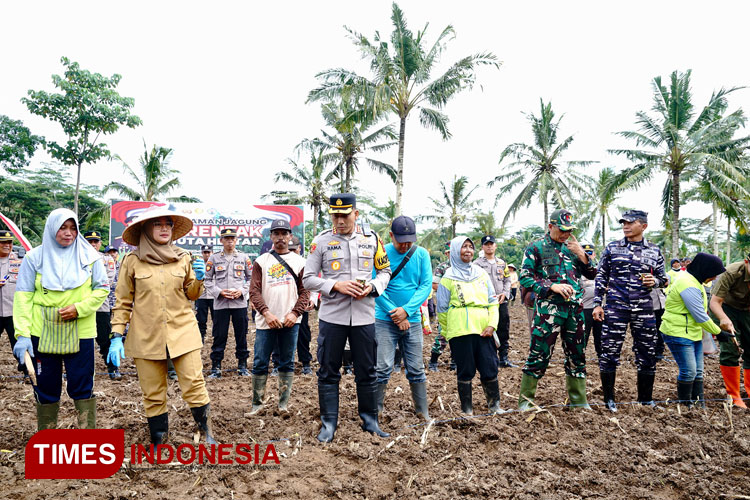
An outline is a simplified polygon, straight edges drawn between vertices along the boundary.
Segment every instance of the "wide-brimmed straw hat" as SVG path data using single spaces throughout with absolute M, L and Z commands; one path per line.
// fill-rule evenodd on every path
M 192 220 L 181 213 L 161 207 L 154 207 L 146 210 L 137 216 L 124 231 L 121 238 L 129 245 L 138 246 L 140 241 L 141 231 L 144 222 L 163 217 L 170 217 L 174 223 L 172 239 L 176 240 L 186 235 L 192 230 L 193 226 Z

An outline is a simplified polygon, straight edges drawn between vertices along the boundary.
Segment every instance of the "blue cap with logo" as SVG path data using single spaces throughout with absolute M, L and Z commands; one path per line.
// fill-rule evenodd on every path
M 395 240 L 399 243 L 416 242 L 416 226 L 414 221 L 410 217 L 401 215 L 395 218 L 391 225 L 391 231 L 393 234 Z

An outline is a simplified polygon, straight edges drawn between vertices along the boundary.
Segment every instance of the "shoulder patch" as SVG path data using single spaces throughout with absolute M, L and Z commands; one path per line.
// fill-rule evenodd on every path
M 205 263 L 206 271 L 209 271 L 213 266 L 213 264 L 212 259 Z
M 310 246 L 310 251 L 311 253 L 315 251 L 317 247 L 317 243 L 312 243 L 311 248 Z

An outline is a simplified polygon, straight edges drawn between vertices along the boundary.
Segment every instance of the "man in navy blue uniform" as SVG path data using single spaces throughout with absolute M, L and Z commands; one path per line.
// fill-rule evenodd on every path
M 656 361 L 655 351 L 657 334 L 651 294 L 652 289 L 667 287 L 669 280 L 665 270 L 664 259 L 658 246 L 644 239 L 643 233 L 647 226 L 647 213 L 640 210 L 630 210 L 625 212 L 619 222 L 623 225 L 624 238 L 608 244 L 603 253 L 596 277 L 593 320 L 604 321 L 602 332 L 602 351 L 599 362 L 605 404 L 610 411 L 616 411 L 614 388 L 617 368 L 627 326 L 630 325 L 636 364 L 638 372 L 638 400 L 641 404 L 654 407 L 652 395 Z M 601 305 L 606 294 L 606 311 Z

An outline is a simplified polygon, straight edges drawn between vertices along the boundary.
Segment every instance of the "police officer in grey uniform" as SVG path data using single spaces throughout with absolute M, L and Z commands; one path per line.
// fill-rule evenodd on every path
M 210 357 L 213 364 L 208 379 L 221 377 L 221 365 L 227 340 L 230 318 L 234 329 L 238 370 L 239 376 L 251 376 L 246 366 L 249 355 L 247 344 L 249 287 L 251 278 L 252 262 L 246 254 L 235 250 L 237 234 L 235 229 L 225 228 L 220 232 L 223 251 L 212 254 L 206 265 L 205 286 L 209 291 L 209 297 L 214 298 L 213 327 L 212 331 L 213 341 Z
M 196 301 L 196 318 L 201 336 L 202 342 L 205 342 L 205 336 L 207 329 L 207 320 L 210 313 L 213 322 L 213 297 L 210 293 L 207 280 L 204 280 L 204 290 L 200 297 Z M 204 262 L 207 262 L 211 256 L 212 252 L 212 247 L 209 245 L 202 245 L 201 251 Z
M 362 429 L 382 437 L 390 436 L 379 428 L 376 394 L 376 375 L 377 345 L 374 322 L 374 297 L 382 293 L 389 282 L 391 271 L 389 262 L 381 241 L 375 233 L 357 223 L 356 196 L 350 192 L 331 195 L 329 209 L 334 227 L 317 235 L 311 245 L 303 277 L 303 285 L 312 292 L 321 292 L 317 357 L 320 365 L 318 372 L 318 389 L 322 426 L 317 439 L 322 442 L 329 442 L 333 439 L 338 421 L 340 371 L 345 343 L 349 340 L 353 356 L 359 415 L 362 421 Z
M 13 297 L 15 292 L 19 269 L 22 261 L 13 250 L 13 234 L 9 231 L 3 229 L 0 233 L 0 335 L 4 331 L 7 333 L 11 347 L 11 352 L 15 345 L 16 341 L 13 319 Z M 24 364 L 18 363 L 18 371 L 24 372 L 24 378 L 28 378 L 28 374 Z
M 107 366 L 109 378 L 113 380 L 120 380 L 122 377 L 117 367 L 111 363 L 107 363 L 107 357 L 110 345 L 111 329 L 111 306 L 109 300 L 105 300 L 96 312 L 96 322 L 97 334 L 96 341 L 99 347 L 100 352 Z M 113 288 L 116 275 L 116 263 L 112 257 L 105 253 L 102 257 L 107 276 L 109 288 Z M 84 233 L 84 237 L 98 252 L 101 248 L 102 242 L 102 237 L 100 231 L 89 231 Z

